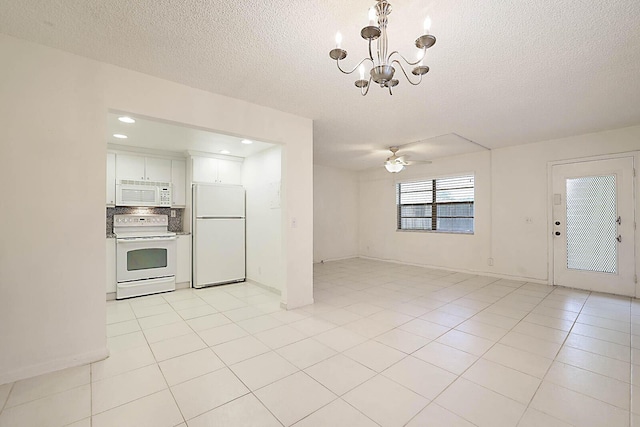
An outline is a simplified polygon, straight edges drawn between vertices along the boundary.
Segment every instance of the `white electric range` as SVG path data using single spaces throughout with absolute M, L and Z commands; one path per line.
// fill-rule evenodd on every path
M 168 216 L 151 214 L 136 215 L 114 215 L 114 223 L 113 230 L 116 237 L 116 276 L 117 280 L 116 299 L 120 299 L 175 290 L 175 286 L 177 239 L 176 233 L 168 231 Z

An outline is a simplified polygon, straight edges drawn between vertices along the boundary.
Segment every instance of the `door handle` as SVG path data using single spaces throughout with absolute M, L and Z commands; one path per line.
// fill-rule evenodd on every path
M 621 225 L 621 218 L 622 217 L 618 216 L 616 222 L 618 225 Z
M 558 231 L 556 231 L 555 234 L 556 236 L 560 236 L 562 234 Z
M 620 243 L 622 240 L 621 235 L 618 235 L 616 238 L 616 240 Z

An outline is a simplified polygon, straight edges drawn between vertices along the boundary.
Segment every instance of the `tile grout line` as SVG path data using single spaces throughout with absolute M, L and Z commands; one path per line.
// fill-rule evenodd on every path
M 463 351 L 465 350 L 456 349 L 455 347 L 447 346 L 471 355 L 478 358 L 474 362 L 463 371 L 459 374 L 454 374 L 458 377 L 448 385 L 439 393 L 433 398 L 429 404 L 434 403 L 438 397 L 442 395 L 445 391 L 449 389 L 451 385 L 455 383 L 473 366 L 482 358 L 484 354 L 491 350 L 499 341 L 497 341 L 489 347 L 483 354 L 479 356 Z M 461 324 L 471 319 L 482 312 L 486 310 L 498 302 L 507 297 L 515 292 L 528 282 L 524 282 L 521 286 L 515 288 L 510 292 L 506 294 L 497 300 L 493 303 L 456 325 L 452 327 L 446 332 L 436 338 L 431 342 L 435 342 L 439 338 L 451 331 Z M 489 283 L 484 286 L 456 299 L 451 301 L 449 304 L 453 303 L 453 301 L 457 301 L 459 299 L 464 298 L 471 293 L 480 290 L 500 280 L 497 280 Z M 446 408 L 444 408 L 448 411 L 475 425 L 475 424 L 466 418 Z M 503 396 L 503 395 L 487 388 L 481 385 L 476 384 L 488 390 Z M 509 329 L 507 333 L 513 330 L 521 320 L 510 329 Z M 411 422 L 415 417 L 419 415 L 419 411 L 415 416 L 410 419 L 407 423 Z M 510 397 L 504 396 L 512 400 Z M 503 367 L 505 365 L 499 364 Z M 540 304 L 542 300 L 536 306 Z M 448 369 L 447 372 L 451 372 Z M 513 400 L 518 403 L 520 402 Z M 507 317 L 506 315 L 502 317 Z M 440 343 L 443 345 L 448 345 Z M 416 352 L 420 350 L 419 348 Z M 470 334 L 474 336 L 476 335 Z M 475 384 L 475 382 L 471 381 Z M 512 319 L 515 320 L 517 319 Z M 526 413 L 526 408 L 525 411 Z M 524 411 L 523 414 L 524 416 Z
M 437 339 L 448 333 L 453 330 L 458 326 L 463 323 L 469 320 L 490 307 L 499 301 L 505 298 L 526 284 L 526 282 L 519 287 L 515 288 L 510 292 L 506 294 L 488 306 L 472 315 L 472 316 L 467 318 L 461 322 L 451 327 L 443 325 L 439 325 L 450 328 L 449 329 L 436 337 L 426 344 L 417 349 L 413 352 L 408 354 L 404 358 L 397 362 L 391 365 L 390 367 L 395 365 L 408 357 L 413 355 L 416 352 L 428 345 L 432 342 L 436 342 Z M 451 374 L 457 375 L 457 379 L 453 381 L 431 400 L 417 393 L 412 390 L 408 389 L 409 390 L 430 401 L 430 402 L 411 418 L 406 422 L 409 423 L 417 416 L 428 406 L 432 403 L 454 383 L 460 378 L 461 378 L 464 373 L 480 359 L 483 357 L 481 356 L 477 356 L 474 354 L 468 353 L 465 351 L 440 343 L 441 344 L 454 349 L 471 355 L 478 358 L 477 360 L 460 374 L 453 373 Z M 453 302 L 466 297 L 470 294 L 474 292 L 478 291 L 500 280 L 501 279 L 496 280 L 488 283 L 479 288 L 472 291 L 464 295 L 445 303 L 444 305 L 429 311 L 423 315 L 425 315 L 432 312 L 437 310 L 445 305 L 449 304 L 453 304 Z M 399 328 L 403 325 L 412 321 L 416 319 L 420 319 L 422 317 L 418 316 L 411 320 L 397 326 L 392 329 L 391 331 Z M 465 281 L 466 280 L 462 280 L 442 289 L 446 289 L 449 287 L 454 286 Z M 403 385 L 398 383 L 389 377 L 388 379 L 401 386 L 407 389 L 407 387 Z M 369 339 L 374 340 L 378 337 L 389 332 L 388 331 Z M 483 353 L 484 354 L 490 350 L 497 342 L 496 342 Z M 427 296 L 422 296 L 408 301 L 413 301 L 419 298 L 425 297 Z M 445 369 L 440 368 L 448 372 L 451 372 Z M 381 375 L 383 374 L 378 372 L 377 375 Z M 460 417 L 468 421 L 465 417 Z M 386 379 L 388 377 L 383 375 Z M 512 329 L 515 328 L 516 324 Z M 422 359 L 417 358 L 421 361 Z M 445 301 L 437 300 L 443 302 Z M 426 363 L 431 363 L 422 361 Z M 476 336 L 471 334 L 469 335 Z M 456 414 L 454 415 L 461 416 Z M 479 337 L 482 338 L 484 337 Z M 483 387 L 485 386 L 480 386 Z
M 6 408 L 6 406 L 12 393 L 14 388 L 17 381 L 13 381 L 15 382 L 12 382 L 8 392 L 5 400 L 3 403 L 2 407 L 0 407 L 0 414 L 1 416 L 3 412 Z
M 635 335 L 633 332 L 633 315 L 634 317 L 633 309 L 634 305 L 633 302 L 635 298 L 632 298 L 631 302 L 630 313 L 630 377 L 631 375 L 630 384 L 630 426 L 636 427 L 633 423 L 634 410 L 633 401 L 634 392 L 633 375 L 636 369 L 635 368 L 636 365 L 633 362 L 633 349 L 634 351 L 633 342 L 633 336 Z
M 556 360 L 559 353 L 561 351 L 569 337 L 576 323 L 579 316 L 591 295 L 590 290 L 587 297 L 584 301 L 575 319 L 572 324 L 571 328 L 567 332 L 566 336 L 552 360 L 552 362 L 546 370 L 539 383 L 535 391 L 532 395 L 529 401 L 526 406 L 527 409 L 529 409 L 531 404 L 532 403 L 550 370 Z M 532 408 L 551 417 L 555 419 L 559 419 L 558 418 L 541 410 L 534 408 Z M 524 412 L 523 413 L 518 422 L 518 424 L 521 422 Z M 564 422 L 564 420 L 559 420 Z
M 452 327 L 447 326 L 448 330 L 444 333 L 435 338 L 430 340 L 428 343 L 411 353 L 405 353 L 404 357 L 399 361 L 390 366 L 392 366 L 404 360 L 410 355 L 411 355 L 420 349 L 432 342 L 437 340 L 438 338 L 456 328 L 461 324 L 473 319 L 474 317 L 492 306 L 504 298 L 505 298 L 522 288 L 522 287 L 526 285 L 526 281 L 525 283 L 516 288 L 514 288 L 510 292 L 483 309 L 475 313 L 470 317 L 467 318 L 463 321 L 457 324 Z M 372 341 L 377 342 L 390 348 L 395 349 L 395 348 L 387 345 L 378 341 L 375 339 L 380 337 L 380 336 L 390 332 L 394 330 L 398 329 L 405 324 L 412 321 L 416 319 L 420 319 L 420 316 L 417 316 L 409 315 L 412 319 L 397 326 L 395 326 L 390 330 L 382 333 L 370 338 L 368 337 L 363 337 L 368 339 L 366 340 L 368 341 Z M 471 297 L 468 296 L 490 285 L 499 280 L 496 280 L 496 281 L 488 283 L 483 286 L 455 299 L 445 303 L 444 305 L 452 304 L 456 301 L 460 299 L 465 298 L 475 299 Z M 564 347 L 564 344 L 568 338 L 569 335 L 573 329 L 573 328 L 577 322 L 577 318 L 576 316 L 576 320 L 574 320 L 570 329 L 568 332 L 564 331 L 562 331 L 567 333 L 567 335 L 560 346 L 560 348 L 554 357 L 552 361 L 554 363 L 557 359 L 558 354 L 560 350 Z M 425 295 L 417 296 L 416 294 L 415 298 L 410 299 L 406 301 L 398 300 L 399 305 L 400 304 L 407 304 L 411 303 L 417 299 L 420 298 L 425 297 Z M 320 383 L 308 374 L 302 369 L 300 369 L 296 367 L 297 371 L 294 373 L 289 375 L 289 376 L 299 372 L 304 372 L 307 376 L 312 378 L 314 381 L 319 383 L 322 387 L 327 388 L 321 383 Z M 250 392 L 230 401 L 216 407 L 217 408 L 226 404 L 241 397 L 245 396 L 249 394 L 253 394 L 257 399 L 257 397 L 251 389 L 247 387 L 248 391 Z M 235 373 L 226 362 L 222 361 L 225 367 L 229 369 L 240 382 L 246 386 L 242 381 Z M 526 316 L 518 320 L 512 328 L 507 331 L 507 333 L 511 331 L 519 324 L 524 321 L 525 321 Z M 553 291 L 550 292 L 545 295 L 541 300 L 534 308 L 538 306 L 550 296 Z M 339 306 L 333 306 L 334 308 L 328 311 L 327 312 L 335 311 L 341 309 L 343 309 L 349 306 L 343 306 L 337 305 Z M 404 313 L 399 311 L 395 311 L 394 309 L 386 307 L 381 308 L 384 310 L 388 310 L 392 311 L 396 313 L 407 315 L 407 313 Z M 317 314 L 309 313 L 308 314 L 313 318 L 319 318 L 317 317 L 321 315 L 319 314 L 326 313 L 323 311 Z M 345 324 L 342 325 L 338 324 L 335 327 L 329 330 L 322 332 L 328 332 L 335 329 L 346 326 L 345 325 Z M 338 397 L 325 405 L 323 407 L 328 405 L 337 400 L 342 400 L 344 401 L 341 396 L 338 396 Z M 304 339 L 308 339 L 310 338 L 316 341 L 315 337 L 320 334 L 316 334 L 314 335 L 305 337 Z M 441 306 L 430 310 L 423 314 L 424 315 L 437 310 L 442 307 Z M 495 342 L 494 342 L 492 346 L 486 351 L 482 354 L 485 354 L 499 342 L 499 340 Z M 464 279 L 459 282 L 453 283 L 449 286 L 448 287 L 454 286 L 464 282 L 465 280 Z M 277 354 L 279 354 L 276 349 L 269 347 L 268 353 L 272 351 Z M 191 325 L 188 325 L 193 332 L 199 337 L 199 333 L 192 328 Z M 588 299 L 588 296 L 587 299 L 582 305 L 582 307 L 579 313 L 581 313 L 583 308 L 584 308 Z M 146 342 L 147 341 L 147 344 L 150 348 L 150 345 L 147 340 L 146 339 L 146 335 L 144 335 L 144 330 L 141 329 L 141 331 L 145 337 Z M 262 353 L 262 354 L 254 356 L 245 360 L 249 360 L 253 358 L 258 357 L 266 353 Z M 249 331 L 247 331 L 249 335 L 255 338 L 255 334 Z M 303 419 L 307 417 L 321 409 L 322 408 L 320 408 L 315 411 L 309 414 L 303 418 Z M 375 376 L 384 376 L 380 373 L 376 372 L 373 378 L 375 378 Z M 243 301 L 243 302 L 248 304 L 247 301 L 246 301 L 241 298 L 239 298 L 234 295 L 231 296 L 233 296 Z M 488 326 L 494 326 L 489 323 L 485 323 L 481 321 L 478 321 Z M 215 352 L 212 347 L 207 346 L 208 350 L 209 348 L 215 355 Z M 425 407 L 429 406 L 431 403 L 435 401 L 435 398 L 429 402 Z M 330 356 L 329 358 L 325 359 L 322 361 L 317 362 L 316 364 L 321 363 L 325 360 L 335 356 Z M 458 374 L 458 378 L 462 376 L 466 371 L 466 370 L 459 375 Z M 282 325 L 279 326 L 285 326 L 290 325 L 290 323 L 286 323 Z M 390 290 L 398 292 L 401 292 L 401 290 L 397 290 L 391 289 Z M 477 301 L 486 303 L 488 301 L 476 300 Z M 374 297 L 378 296 L 374 294 L 370 294 L 370 296 Z M 373 288 L 383 286 L 381 285 L 377 285 L 373 287 Z M 273 384 L 273 382 L 272 382 L 262 387 L 265 387 L 271 384 Z M 233 324 L 237 324 L 237 322 L 233 321 L 230 322 Z M 473 356 L 478 357 L 478 359 L 482 358 L 484 356 Z M 335 354 L 343 354 L 343 352 L 338 352 Z M 266 409 L 273 415 L 273 414 L 267 407 Z M 172 310 L 178 312 L 173 307 L 172 305 Z M 373 314 L 362 318 L 371 317 Z M 531 314 L 532 310 L 529 310 L 528 314 Z M 539 326 L 545 327 L 549 327 L 544 325 L 540 325 Z M 474 336 L 478 336 L 471 333 L 470 334 L 470 335 Z M 160 362 L 156 361 L 156 363 L 158 366 Z M 325 303 L 322 300 L 317 302 Z M 530 404 L 533 399 L 533 396 L 529 403 Z M 272 328 L 265 330 L 266 331 L 275 328 Z M 356 361 L 354 362 L 361 364 L 360 362 Z M 263 332 L 265 331 L 258 331 L 260 332 L 256 332 L 256 333 Z M 187 354 L 194 353 L 192 352 L 188 352 Z M 403 387 L 404 387 L 407 388 L 401 384 L 399 385 Z M 265 313 L 265 315 L 271 314 L 269 313 Z M 386 283 L 393 283 L 393 281 L 389 282 Z M 544 379 L 544 377 L 541 381 L 541 384 Z M 534 397 L 537 392 L 537 389 L 534 395 Z M 447 289 L 447 287 L 443 288 L 441 289 Z M 205 304 L 206 302 L 209 306 L 209 303 L 205 301 Z M 539 383 L 538 388 L 541 387 Z M 208 411 L 215 409 L 216 408 L 213 408 Z M 201 351 L 199 350 L 195 350 L 194 352 L 197 351 Z M 177 357 L 183 356 L 181 355 L 179 356 L 174 356 Z M 425 409 L 423 408 L 422 407 L 421 411 Z M 223 312 L 219 312 L 224 315 Z M 182 320 L 186 322 L 186 320 L 182 319 Z M 332 322 L 328 322 L 332 324 L 334 323 Z M 375 304 L 372 304 L 378 306 L 376 307 L 380 307 Z M 360 386 L 358 385 L 353 388 Z M 261 403 L 264 406 L 260 400 L 258 399 Z M 462 350 L 457 349 L 457 350 L 462 351 Z M 174 397 L 174 402 L 175 400 L 175 395 Z M 367 288 L 367 289 L 371 289 L 372 288 Z M 326 304 L 329 305 L 333 305 L 331 304 Z M 465 306 L 460 306 L 463 307 L 467 307 Z M 278 380 L 274 381 L 275 382 L 280 380 Z M 351 406 L 348 402 L 345 403 L 349 404 Z M 429 307 L 425 307 L 423 308 L 427 308 Z M 485 337 L 481 337 L 479 338 L 483 338 Z M 165 381 L 166 383 L 166 379 L 165 377 Z M 167 388 L 171 389 L 171 387 Z M 334 395 L 336 394 L 332 392 Z M 295 422 L 299 422 L 299 419 L 298 421 Z M 410 422 L 411 420 L 407 421 Z M 352 305 L 354 304 L 349 304 Z M 251 305 L 246 305 L 249 306 Z M 201 317 L 203 316 L 198 316 Z M 516 320 L 518 319 L 513 319 Z M 160 325 L 163 326 L 165 325 Z M 550 328 L 553 329 L 555 328 Z M 603 328 L 606 329 L 608 328 Z M 292 344 L 287 344 L 290 345 Z M 442 344 L 445 345 L 447 344 Z M 454 348 L 456 347 L 451 347 Z M 344 356 L 347 357 L 349 356 Z M 354 359 L 349 359 L 352 360 Z M 548 373 L 548 368 L 547 371 Z M 546 372 L 545 375 L 546 377 Z M 282 377 L 285 378 L 287 377 Z M 527 407 L 528 409 L 528 404 Z M 183 418 L 184 420 L 184 415 Z
M 557 351 L 552 361 L 552 363 L 556 361 L 557 361 L 557 356 L 562 348 L 563 348 L 573 328 L 577 322 L 578 318 L 586 304 L 589 298 L 592 294 L 590 291 L 589 293 L 582 304 L 580 310 L 577 314 L 576 318 L 572 321 L 572 325 L 569 331 L 563 331 L 561 332 L 566 332 L 566 334 L 565 338 L 559 348 L 558 353 Z M 514 288 L 514 290 L 508 294 L 507 294 L 484 309 L 476 313 L 472 316 L 466 319 L 458 324 L 454 326 L 448 331 L 441 335 L 441 336 L 447 333 L 451 330 L 455 330 L 456 327 L 465 322 L 472 319 L 473 317 L 489 308 L 500 300 L 500 299 L 505 298 L 509 295 L 526 285 L 526 281 L 524 284 L 517 288 Z M 529 311 L 527 315 L 532 313 L 535 308 L 537 307 L 553 293 L 553 289 L 552 291 L 547 293 L 544 298 L 541 299 L 539 303 L 530 310 Z M 478 289 L 471 292 L 454 300 L 449 301 L 448 304 L 452 304 L 459 299 L 468 297 L 468 295 L 481 289 L 483 289 L 482 288 L 478 288 Z M 525 321 L 526 316 L 522 318 L 508 331 L 511 331 L 519 324 L 524 321 Z M 527 408 L 528 408 L 530 404 L 538 390 L 536 390 L 528 404 L 527 403 Z M 540 384 L 538 385 L 538 389 L 544 380 L 544 376 L 546 376 L 546 372 L 545 374 L 541 380 L 540 379 Z M 498 341 L 491 346 L 487 352 L 496 344 L 498 343 Z M 537 325 L 540 326 L 550 328 L 545 325 Z M 494 282 L 495 284 L 495 281 L 484 286 L 483 288 Z M 464 372 L 458 376 L 461 377 L 464 373 Z M 464 282 L 463 281 L 461 282 L 457 282 L 456 284 L 460 283 Z M 547 370 L 548 373 L 549 368 L 550 370 L 551 365 Z M 480 355 L 479 359 L 483 357 L 481 356 Z M 434 311 L 438 309 L 435 309 L 431 311 Z M 545 338 L 544 341 L 548 341 Z M 483 324 L 484 322 L 479 321 Z M 549 329 L 554 329 L 556 328 L 551 328 Z M 434 342 L 437 338 L 433 340 Z M 593 372 L 597 374 L 599 373 L 595 372 Z M 597 316 L 595 317 L 599 317 L 601 316 Z M 493 325 L 487 324 L 491 326 Z M 485 337 L 481 337 L 479 338 L 483 338 Z M 607 377 L 609 376 L 603 375 Z M 603 328 L 606 329 L 608 328 Z M 473 335 L 475 334 L 470 334 Z M 598 353 L 593 353 L 596 354 Z M 602 375 L 604 374 L 599 374 Z M 608 402 L 603 402 L 606 403 Z M 611 405 L 614 406 L 616 405 Z
M 280 421 L 271 411 L 255 394 L 252 389 L 246 385 L 231 368 L 230 365 L 221 358 L 218 355 L 211 346 L 210 346 L 202 339 L 198 333 L 187 321 L 183 319 L 183 320 L 189 327 L 198 337 L 201 340 L 205 343 L 207 349 L 208 349 L 223 363 L 224 367 L 211 372 L 215 372 L 226 368 L 231 374 L 235 376 L 238 381 L 249 391 L 246 393 L 222 404 L 208 410 L 189 419 L 191 420 L 195 418 L 203 415 L 218 408 L 241 398 L 250 394 L 254 396 L 254 397 L 279 423 L 284 426 Z M 179 406 L 174 394 L 172 390 L 170 385 L 168 387 L 173 397 L 175 402 L 183 417 L 184 422 L 186 425 L 187 420 Z M 203 300 L 206 304 L 214 308 L 217 313 L 221 314 L 231 322 L 228 324 L 238 324 L 223 314 L 223 312 L 212 306 L 205 300 Z M 173 358 L 183 356 L 187 354 L 191 354 L 195 352 L 203 350 L 204 349 L 200 349 L 192 352 L 189 352 L 182 355 L 176 356 Z M 178 384 L 182 384 L 204 375 L 208 375 L 209 373 L 193 378 L 184 381 Z M 249 360 L 262 355 L 266 353 L 261 353 L 263 354 L 256 355 L 252 357 L 245 360 Z M 236 298 L 238 298 L 232 295 L 225 291 L 222 291 Z M 254 337 L 250 332 L 246 331 L 250 336 Z M 274 349 L 269 348 L 271 352 Z M 236 362 L 238 363 L 244 362 L 244 361 Z M 230 342 L 235 340 L 225 341 Z M 301 371 L 299 369 L 296 373 Z M 214 327 L 207 329 L 213 329 Z M 159 362 L 157 362 L 157 363 L 159 367 Z M 288 376 L 293 375 L 292 373 Z M 178 385 L 177 383 L 173 386 Z M 204 317 L 203 315 L 199 317 Z M 223 324 L 219 326 L 224 326 Z M 162 369 L 159 370 L 162 372 Z M 249 305 L 246 306 L 249 307 Z M 163 375 L 164 377 L 164 372 Z M 166 377 L 165 380 L 166 382 Z

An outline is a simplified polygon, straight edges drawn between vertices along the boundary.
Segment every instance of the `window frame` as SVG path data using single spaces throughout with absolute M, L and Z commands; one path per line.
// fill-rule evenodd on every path
M 413 178 L 394 182 L 396 203 L 396 232 L 409 232 L 451 234 L 474 235 L 476 226 L 476 177 L 474 172 L 464 173 L 425 178 Z M 430 229 L 407 229 L 399 228 L 401 221 L 401 214 L 400 193 L 399 189 L 401 184 L 417 183 L 422 182 L 428 182 L 432 181 L 432 189 L 431 216 L 430 216 L 432 227 L 436 224 L 438 219 L 437 212 L 438 205 L 443 205 L 469 203 L 473 203 L 473 217 L 459 217 L 462 218 L 472 218 L 472 231 L 462 231 Z M 473 177 L 473 202 L 436 202 L 436 181 L 441 180 L 451 179 Z

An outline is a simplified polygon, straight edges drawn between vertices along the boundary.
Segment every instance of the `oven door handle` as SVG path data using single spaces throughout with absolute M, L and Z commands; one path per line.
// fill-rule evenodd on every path
M 172 236 L 174 237 L 158 237 L 146 238 L 142 237 L 138 238 L 125 238 L 117 239 L 117 241 L 123 243 L 143 242 L 172 241 L 177 240 L 177 236 Z

